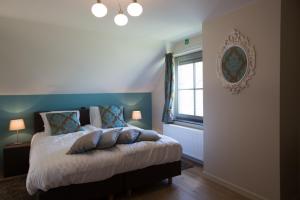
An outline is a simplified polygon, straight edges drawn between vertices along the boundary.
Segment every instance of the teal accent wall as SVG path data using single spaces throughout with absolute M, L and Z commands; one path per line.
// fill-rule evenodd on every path
M 5 144 L 16 142 L 16 134 L 12 134 L 8 129 L 10 120 L 17 118 L 24 118 L 26 127 L 26 130 L 21 131 L 18 138 L 22 141 L 30 141 L 33 133 L 33 113 L 37 111 L 59 110 L 72 109 L 77 109 L 81 107 L 88 107 L 94 105 L 123 105 L 125 108 L 125 118 L 129 123 L 147 129 L 152 129 L 152 110 L 151 93 L 104 93 L 102 94 L 68 94 L 46 95 L 22 95 L 4 96 L 0 95 L 0 168 L 2 171 L 3 163 L 3 148 Z M 143 119 L 139 121 L 134 121 L 130 120 L 132 110 L 141 110 Z

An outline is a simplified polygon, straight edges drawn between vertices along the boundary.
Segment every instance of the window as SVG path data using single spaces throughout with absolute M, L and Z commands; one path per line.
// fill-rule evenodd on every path
M 175 118 L 179 121 L 183 121 L 201 123 L 203 122 L 203 71 L 202 52 L 196 52 L 188 55 L 180 56 L 175 58 L 175 66 L 176 80 L 175 84 L 176 92 L 175 90 L 176 95 L 175 106 Z

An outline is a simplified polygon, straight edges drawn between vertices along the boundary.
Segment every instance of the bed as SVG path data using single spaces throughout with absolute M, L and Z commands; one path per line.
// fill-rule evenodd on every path
M 174 140 L 163 135 L 160 140 L 156 142 L 140 142 L 128 145 L 118 145 L 111 149 L 107 150 L 96 150 L 85 154 L 77 155 L 66 155 L 67 150 L 75 140 L 88 132 L 90 130 L 81 131 L 69 134 L 58 136 L 46 136 L 43 132 L 43 122 L 38 111 L 35 115 L 34 125 L 36 134 L 33 136 L 30 155 L 30 166 L 26 184 L 28 192 L 40 199 L 90 199 L 105 196 L 113 197 L 113 195 L 122 192 L 129 192 L 134 188 L 165 179 L 169 179 L 170 184 L 173 177 L 181 174 L 181 165 L 180 161 L 181 155 L 181 146 Z M 89 109 L 80 109 L 80 120 L 82 127 L 89 124 Z

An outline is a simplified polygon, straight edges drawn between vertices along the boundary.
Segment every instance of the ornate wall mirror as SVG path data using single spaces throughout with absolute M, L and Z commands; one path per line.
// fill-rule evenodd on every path
M 218 57 L 218 62 L 217 71 L 219 79 L 221 80 L 224 87 L 229 89 L 233 94 L 238 94 L 240 91 L 248 86 L 248 82 L 255 74 L 255 49 L 250 43 L 249 39 L 236 30 L 234 30 L 226 39 L 224 44 L 222 47 Z

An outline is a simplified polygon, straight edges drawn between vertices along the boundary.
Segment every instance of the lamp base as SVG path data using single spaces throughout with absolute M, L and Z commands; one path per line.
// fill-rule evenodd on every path
M 19 142 L 12 143 L 15 145 L 19 145 L 23 143 L 20 142 Z

